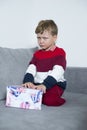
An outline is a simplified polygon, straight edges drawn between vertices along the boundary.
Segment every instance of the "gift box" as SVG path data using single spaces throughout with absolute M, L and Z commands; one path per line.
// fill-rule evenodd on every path
M 33 89 L 21 87 L 22 86 L 7 86 L 6 89 L 7 87 L 6 91 L 7 89 L 6 94 L 7 92 L 6 99 L 6 106 L 13 107 L 21 108 L 26 109 L 32 109 L 41 110 L 42 98 L 43 92 L 40 90 Z

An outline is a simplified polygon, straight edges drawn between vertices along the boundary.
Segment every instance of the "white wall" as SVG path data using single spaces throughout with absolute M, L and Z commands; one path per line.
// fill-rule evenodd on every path
M 36 35 L 35 35 L 34 31 L 37 24 L 41 19 L 53 19 L 57 24 L 59 28 L 59 37 L 57 43 L 59 46 L 64 48 L 67 54 L 67 66 L 72 66 L 87 67 L 87 62 L 86 58 L 87 54 L 87 8 L 87 0 L 0 0 L 0 47 L 20 48 L 22 48 L 33 47 L 37 45 Z

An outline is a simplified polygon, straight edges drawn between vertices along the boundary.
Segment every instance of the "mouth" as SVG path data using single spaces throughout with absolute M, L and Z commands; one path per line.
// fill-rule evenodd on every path
M 42 44 L 40 44 L 40 47 L 44 47 L 44 45 Z

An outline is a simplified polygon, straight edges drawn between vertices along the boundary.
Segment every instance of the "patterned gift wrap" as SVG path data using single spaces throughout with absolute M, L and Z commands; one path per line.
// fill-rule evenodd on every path
M 6 101 L 6 106 L 13 107 L 21 108 L 26 109 L 32 109 L 41 110 L 42 98 L 43 92 L 40 90 L 26 88 L 19 86 L 7 86 L 7 90 Z

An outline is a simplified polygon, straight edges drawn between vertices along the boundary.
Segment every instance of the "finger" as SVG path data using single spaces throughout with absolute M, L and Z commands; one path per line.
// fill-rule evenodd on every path
M 46 89 L 42 92 L 46 93 Z
M 23 87 L 28 88 L 29 88 L 29 83 L 25 83 L 23 86 Z
M 26 87 L 26 84 L 23 84 L 20 86 L 25 87 Z

